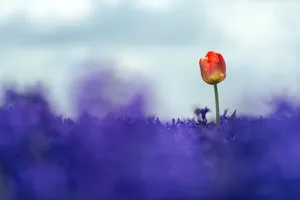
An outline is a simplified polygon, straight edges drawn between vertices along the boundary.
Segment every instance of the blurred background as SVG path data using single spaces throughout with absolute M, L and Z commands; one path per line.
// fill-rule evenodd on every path
M 49 97 L 61 114 L 72 116 L 69 94 L 73 84 L 79 76 L 105 66 L 116 70 L 120 78 L 126 78 L 133 74 L 142 80 L 146 80 L 151 84 L 153 96 L 153 108 L 151 112 L 166 120 L 175 117 L 190 117 L 195 106 L 201 107 L 208 106 L 214 111 L 214 98 L 213 87 L 203 82 L 198 65 L 199 58 L 204 56 L 208 50 L 214 50 L 222 53 L 227 64 L 227 79 L 219 84 L 220 106 L 221 110 L 228 108 L 230 112 L 238 108 L 238 113 L 258 115 L 267 113 L 269 101 L 274 95 L 288 95 L 292 97 L 300 97 L 300 22 L 300 2 L 295 0 L 285 1 L 228 0 L 210 1 L 188 0 L 0 0 L 0 80 L 1 84 L 15 81 L 20 89 L 29 84 L 40 82 L 49 87 Z

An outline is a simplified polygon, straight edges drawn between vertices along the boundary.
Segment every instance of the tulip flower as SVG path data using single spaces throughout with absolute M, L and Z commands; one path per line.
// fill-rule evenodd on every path
M 215 100 L 216 108 L 216 121 L 218 125 L 220 124 L 219 105 L 219 101 L 217 84 L 223 81 L 226 77 L 226 66 L 225 61 L 222 55 L 219 53 L 212 51 L 208 51 L 205 57 L 201 58 L 199 61 L 200 69 L 202 78 L 207 84 L 214 85 Z

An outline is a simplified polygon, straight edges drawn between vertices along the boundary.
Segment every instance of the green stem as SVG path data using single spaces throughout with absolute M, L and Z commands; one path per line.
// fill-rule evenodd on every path
M 216 112 L 216 122 L 218 126 L 220 123 L 220 116 L 219 111 L 220 113 L 219 108 L 219 103 L 218 90 L 217 83 L 214 83 L 214 88 L 215 98 Z

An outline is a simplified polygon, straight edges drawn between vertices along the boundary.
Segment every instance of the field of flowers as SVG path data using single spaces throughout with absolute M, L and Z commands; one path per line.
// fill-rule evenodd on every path
M 48 101 L 41 90 L 33 88 L 21 93 L 7 88 L 4 97 L 4 102 L 0 110 L 0 200 L 203 200 L 253 200 L 300 199 L 300 107 L 284 98 L 277 100 L 277 105 L 269 116 L 259 118 L 244 116 L 239 116 L 238 112 L 229 113 L 221 111 L 220 126 L 206 119 L 208 108 L 195 109 L 195 118 L 186 120 L 174 119 L 168 122 L 163 122 L 156 116 L 148 116 L 144 110 L 146 102 L 145 93 L 136 93 L 130 102 L 120 108 L 115 106 L 113 102 L 100 95 L 96 97 L 91 95 L 111 86 L 100 82 L 100 77 L 98 82 L 89 80 L 81 83 L 81 88 L 74 99 L 78 116 L 75 120 L 55 115 Z M 99 117 L 97 113 L 112 110 L 109 114 Z

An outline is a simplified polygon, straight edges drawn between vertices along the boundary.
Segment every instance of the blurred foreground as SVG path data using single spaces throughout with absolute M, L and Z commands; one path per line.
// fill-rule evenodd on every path
M 74 120 L 56 116 L 52 111 L 40 88 L 33 88 L 21 94 L 10 89 L 6 90 L 4 102 L 0 111 L 0 199 L 7 200 L 162 200 L 197 200 L 202 199 L 235 200 L 262 199 L 266 200 L 287 199 L 300 199 L 300 107 L 293 105 L 284 99 L 278 100 L 274 113 L 265 118 L 242 117 L 224 114 L 221 119 L 222 125 L 218 128 L 212 123 L 206 121 L 206 110 L 198 110 L 198 118 L 187 120 L 174 120 L 166 124 L 154 116 L 148 117 L 145 110 L 148 104 L 147 90 L 119 83 L 110 78 L 111 74 L 107 73 L 86 78 L 75 87 L 73 103 L 78 117 Z M 130 93 L 130 98 L 123 100 L 124 93 Z

